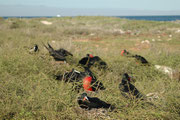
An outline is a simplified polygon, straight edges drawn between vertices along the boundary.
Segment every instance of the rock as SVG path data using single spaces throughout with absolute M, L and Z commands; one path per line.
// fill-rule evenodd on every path
M 155 65 L 155 68 L 160 71 L 164 73 L 165 74 L 166 74 L 172 79 L 176 79 L 180 80 L 180 72 L 177 70 L 175 70 L 167 66 Z
M 175 33 L 180 33 L 180 29 L 179 28 L 176 32 L 175 30 Z
M 159 97 L 157 92 L 153 93 L 148 93 L 146 96 L 148 99 L 152 101 L 154 99 L 158 99 Z
M 51 25 L 53 23 L 51 22 L 46 21 L 42 21 L 40 22 L 46 25 Z
M 169 35 L 170 39 L 172 36 L 173 35 Z
M 153 42 L 155 42 L 155 39 L 152 39 Z
M 121 29 L 115 29 L 112 31 L 117 32 L 121 34 L 126 34 L 124 33 L 126 32 Z
M 96 33 L 91 33 L 90 36 L 94 36 L 95 34 Z
M 150 44 L 150 41 L 149 40 L 146 40 L 141 42 L 142 44 L 147 43 L 145 44 Z

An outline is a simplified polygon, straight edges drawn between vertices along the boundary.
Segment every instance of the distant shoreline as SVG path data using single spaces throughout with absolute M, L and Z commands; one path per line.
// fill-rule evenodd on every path
M 173 21 L 180 20 L 180 15 L 146 15 L 148 16 L 142 15 L 143 16 L 138 15 L 140 16 L 104 16 L 107 17 L 115 17 L 127 19 L 134 20 L 141 20 L 156 21 Z M 55 18 L 57 17 L 55 16 L 0 16 L 5 19 L 12 18 Z M 61 16 L 64 17 L 79 17 L 77 16 Z M 58 17 L 56 18 L 61 18 L 62 17 Z

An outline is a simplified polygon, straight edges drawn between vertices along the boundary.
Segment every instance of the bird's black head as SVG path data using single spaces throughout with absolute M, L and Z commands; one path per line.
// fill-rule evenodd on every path
M 128 55 L 130 53 L 128 51 L 124 49 L 125 50 L 121 51 L 121 56 Z
M 65 76 L 61 75 L 55 75 L 55 79 L 58 80 L 63 80 L 63 77 Z
M 87 94 L 88 93 L 83 93 L 79 96 L 81 97 L 78 97 L 78 100 L 81 101 L 89 101 Z
M 38 45 L 36 43 L 34 46 L 34 52 L 37 52 L 38 50 Z
M 89 67 L 85 67 L 84 66 L 85 74 L 91 76 L 95 81 L 96 79 L 96 77 L 90 69 Z
M 92 73 L 89 67 L 84 67 L 84 70 L 86 74 L 91 75 Z
M 126 73 L 124 73 L 122 79 L 122 83 L 126 83 L 131 81 L 131 77 Z
M 87 54 L 86 56 L 91 58 L 95 57 L 91 54 Z

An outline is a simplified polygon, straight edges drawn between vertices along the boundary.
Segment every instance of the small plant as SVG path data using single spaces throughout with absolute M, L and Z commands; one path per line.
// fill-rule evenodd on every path
M 10 26 L 11 29 L 15 29 L 19 28 L 19 24 L 16 22 L 12 22 L 12 24 Z

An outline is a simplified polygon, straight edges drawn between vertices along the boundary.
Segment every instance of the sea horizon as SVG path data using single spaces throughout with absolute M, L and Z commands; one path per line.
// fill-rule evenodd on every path
M 156 21 L 173 21 L 180 20 L 180 15 L 120 15 L 118 16 L 103 16 L 106 17 L 116 17 L 125 19 L 136 20 L 141 20 Z M 83 16 L 83 15 L 79 15 L 75 16 L 0 16 L 1 17 L 5 19 L 12 18 L 54 18 L 58 17 L 56 18 L 67 17 L 74 17 Z M 84 17 L 85 16 L 86 16 L 85 14 Z M 101 16 L 100 14 L 99 16 Z

